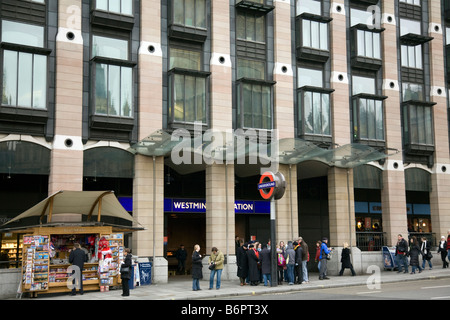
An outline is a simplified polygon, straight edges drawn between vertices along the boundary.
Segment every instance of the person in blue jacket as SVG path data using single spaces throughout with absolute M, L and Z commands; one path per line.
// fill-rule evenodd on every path
M 320 263 L 319 280 L 329 279 L 326 274 L 327 272 L 327 255 L 331 252 L 331 248 L 330 250 L 327 245 L 328 239 L 323 237 L 320 251 L 320 255 L 319 257 Z

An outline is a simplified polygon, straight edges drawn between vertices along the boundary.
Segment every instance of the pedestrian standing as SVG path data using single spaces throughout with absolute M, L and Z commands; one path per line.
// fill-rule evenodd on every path
M 432 270 L 432 265 L 431 258 L 432 260 L 431 245 L 429 241 L 428 241 L 426 237 L 422 237 L 421 250 L 423 254 L 422 269 L 425 270 L 425 265 L 428 260 L 429 269 Z
M 328 280 L 327 273 L 327 266 L 328 254 L 330 254 L 332 250 L 327 247 L 328 239 L 324 237 L 322 241 L 319 258 L 320 262 L 319 280 Z
M 83 294 L 83 276 L 82 272 L 84 267 L 84 263 L 87 262 L 87 256 L 83 250 L 82 251 L 81 247 L 79 243 L 74 243 L 74 248 L 70 251 L 69 258 L 69 263 L 70 263 L 78 269 L 77 271 L 73 270 L 72 274 L 78 275 L 79 278 L 73 280 L 73 288 L 71 294 L 72 295 L 76 295 L 76 282 L 80 283 L 79 284 L 79 292 L 82 296 Z
M 315 262 L 318 263 L 318 270 L 320 273 L 320 264 L 321 266 L 320 259 L 320 254 L 321 246 L 322 242 L 320 240 L 316 242 L 316 247 Z
M 286 269 L 286 262 L 284 248 L 284 243 L 285 242 L 281 241 L 279 246 L 277 246 L 277 265 L 278 285 L 282 285 L 283 281 L 283 276 L 284 272 Z
M 267 245 L 263 245 L 260 253 L 261 269 L 262 274 L 263 278 L 264 286 L 268 286 L 268 281 L 272 286 L 271 271 L 271 251 L 268 247 Z
M 198 252 L 200 251 L 200 247 L 197 243 L 194 247 L 194 250 L 192 254 L 192 269 L 193 287 L 193 291 L 201 290 L 199 284 L 199 280 L 203 278 L 202 271 L 202 255 Z
M 448 230 L 447 243 L 447 258 L 450 263 L 450 229 Z
M 185 262 L 187 257 L 187 253 L 183 244 L 182 243 L 177 251 L 176 250 L 175 256 L 178 262 L 178 266 L 177 270 L 178 274 L 184 274 L 185 272 Z
M 131 251 L 129 248 L 125 248 L 125 251 L 124 249 L 126 255 L 124 260 L 121 266 L 120 270 L 122 282 L 122 296 L 129 296 L 130 293 L 129 288 L 129 280 L 131 279 L 132 265 L 132 258 Z
M 305 283 L 309 283 L 308 273 L 308 269 L 307 265 L 309 261 L 309 249 L 307 244 L 301 236 L 299 239 L 300 244 L 302 248 L 302 268 L 303 280 Z
M 398 273 L 402 273 L 402 265 L 405 269 L 404 273 L 408 273 L 408 257 L 407 259 L 408 251 L 408 244 L 401 234 L 398 234 L 398 239 L 395 251 L 395 257 L 398 267 Z
M 445 268 L 449 267 L 449 263 L 446 261 L 447 255 L 447 241 L 445 240 L 445 236 L 441 236 L 441 240 L 440 240 L 437 253 L 439 254 L 440 253 L 441 255 L 441 259 L 443 263 L 443 268 Z
M 422 272 L 422 268 L 420 267 L 419 260 L 419 255 L 423 255 L 422 251 L 421 251 L 417 240 L 415 236 L 413 236 L 410 240 L 410 246 L 409 250 L 410 264 L 412 266 L 412 270 L 411 274 L 415 274 L 415 271 L 417 267 L 419 271 L 420 274 Z
M 349 244 L 346 242 L 344 242 L 343 245 L 343 249 L 341 255 L 341 269 L 339 273 L 339 276 L 342 276 L 346 268 L 349 268 L 352 274 L 352 276 L 355 276 L 356 274 L 353 268 L 353 266 L 351 262 L 351 251 L 349 248 Z
M 296 240 L 293 244 L 295 253 L 295 269 L 294 275 L 295 273 L 295 278 L 294 283 L 296 284 L 300 284 L 303 282 L 302 265 L 302 259 L 303 253 L 302 255 L 303 250 L 301 246 Z
M 288 241 L 286 252 L 285 251 L 286 256 L 287 276 L 287 280 L 289 285 L 293 285 L 295 280 L 294 278 L 295 258 L 295 252 L 293 248 L 293 244 L 292 241 Z
M 216 282 L 216 289 L 219 290 L 221 285 L 221 275 L 223 270 L 224 264 L 224 256 L 222 252 L 220 251 L 215 247 L 213 247 L 209 259 L 209 265 L 214 264 L 214 268 L 211 270 L 210 279 L 209 290 L 213 289 L 215 275 L 217 275 Z
M 238 270 L 237 271 L 237 276 L 239 277 L 240 281 L 240 285 L 242 286 L 246 285 L 245 279 L 247 278 L 248 274 L 248 256 L 247 258 L 248 243 L 244 243 L 241 247 L 239 247 L 236 253 L 236 261 Z
M 258 263 L 259 259 L 257 253 L 257 252 L 253 244 L 251 244 L 250 243 L 248 251 L 247 249 L 248 265 L 248 279 L 251 285 L 254 286 L 258 285 L 260 278 L 258 267 Z

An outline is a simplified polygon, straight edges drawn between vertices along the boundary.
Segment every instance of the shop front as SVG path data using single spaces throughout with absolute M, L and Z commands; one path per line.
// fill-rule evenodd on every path
M 21 273 L 19 288 L 21 293 L 28 293 L 32 296 L 46 293 L 67 292 L 71 291 L 76 272 L 81 272 L 84 290 L 93 290 L 108 291 L 110 286 L 117 286 L 121 284 L 120 273 L 120 266 L 124 259 L 125 249 L 124 239 L 126 234 L 143 229 L 125 210 L 111 191 L 61 191 L 52 195 L 8 222 L 2 225 L 0 231 L 6 234 L 11 234 L 18 240 L 20 251 L 20 258 L 19 262 Z M 87 257 L 83 270 L 77 270 L 73 268 L 69 260 L 70 253 L 74 248 L 75 243 L 80 244 Z M 81 219 L 69 221 L 76 214 L 82 215 Z M 112 219 L 118 223 L 112 223 L 103 221 Z M 91 221 L 94 215 L 96 221 Z

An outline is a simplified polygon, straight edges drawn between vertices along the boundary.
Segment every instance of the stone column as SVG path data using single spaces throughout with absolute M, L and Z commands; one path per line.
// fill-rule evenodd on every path
M 82 191 L 83 165 L 82 122 L 83 68 L 83 41 L 81 32 L 82 6 L 81 0 L 59 0 L 58 5 L 58 30 L 56 38 L 56 83 L 55 102 L 55 134 L 51 156 L 49 182 L 49 195 L 61 190 Z M 64 217 L 57 216 L 57 220 L 70 221 L 81 221 L 81 215 L 64 215 Z
M 429 43 L 430 51 L 430 72 L 431 86 L 430 97 L 432 101 L 437 103 L 433 106 L 434 140 L 435 148 L 434 161 L 434 165 L 432 169 L 431 180 L 430 204 L 432 225 L 432 232 L 436 234 L 437 240 L 439 240 L 441 235 L 446 235 L 450 225 L 450 174 L 449 143 L 447 95 L 447 91 L 445 81 L 445 70 L 444 58 L 442 49 L 444 46 L 444 39 L 441 20 L 441 2 L 429 1 L 429 35 L 435 38 Z
M 235 254 L 235 246 L 234 242 L 235 232 L 234 193 L 234 167 L 232 163 L 225 164 L 225 158 L 224 161 L 217 161 L 206 166 L 206 255 L 204 262 L 210 256 L 212 247 L 217 247 L 227 259 L 221 279 L 234 279 L 236 275 Z M 211 36 L 210 85 L 210 126 L 213 131 L 222 132 L 231 132 L 233 127 L 232 96 L 232 68 L 230 54 L 230 3 L 226 1 L 211 1 Z M 204 276 L 208 277 L 210 269 L 204 268 Z M 222 142 L 217 142 L 217 148 Z
M 135 232 L 132 239 L 133 254 L 154 259 L 152 275 L 154 283 L 166 283 L 168 279 L 168 261 L 163 257 L 164 241 L 164 157 L 151 158 L 147 156 L 135 155 L 135 177 L 133 181 L 133 215 L 147 230 Z M 141 1 L 141 35 L 139 51 L 139 99 L 138 103 L 139 113 L 139 136 L 139 140 L 162 128 L 163 109 L 162 86 L 162 70 L 163 60 L 161 46 L 161 8 L 160 1 L 153 0 L 151 1 Z
M 383 170 L 382 209 L 382 226 L 386 236 L 386 246 L 396 245 L 398 233 L 407 236 L 407 224 L 404 169 L 401 150 L 403 149 L 400 97 L 401 91 L 399 84 L 398 64 L 396 28 L 395 9 L 394 2 L 387 0 L 383 2 L 382 27 L 386 29 L 383 33 L 382 55 L 383 61 L 383 95 L 388 96 L 384 103 L 385 135 L 387 148 L 399 150 L 399 153 L 386 159 Z
M 328 246 L 342 246 L 343 242 L 347 242 L 352 246 L 356 246 L 355 217 L 354 209 L 353 176 L 353 170 L 333 167 L 328 170 L 328 190 L 329 212 L 329 228 L 330 232 Z

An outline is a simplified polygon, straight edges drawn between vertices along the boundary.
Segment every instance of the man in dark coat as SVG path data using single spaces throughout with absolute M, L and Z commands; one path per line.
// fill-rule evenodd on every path
M 248 265 L 248 278 L 250 282 L 250 284 L 254 286 L 257 285 L 260 279 L 260 273 L 259 275 L 258 264 L 259 258 L 257 254 L 253 244 L 251 244 L 250 243 L 248 251 L 247 249 Z
M 83 279 L 82 272 L 84 267 L 84 263 L 87 262 L 87 257 L 86 253 L 82 250 L 80 244 L 75 242 L 74 246 L 74 250 L 71 251 L 69 257 L 69 262 L 73 265 L 78 267 L 80 269 L 77 271 L 73 270 L 71 274 L 78 274 L 79 278 L 79 293 L 83 295 Z M 73 283 L 74 284 L 71 295 L 76 295 L 76 291 L 75 280 L 74 278 Z
M 295 279 L 294 283 L 297 284 L 301 284 L 303 281 L 302 262 L 303 250 L 301 246 L 296 240 L 293 244 L 295 253 L 295 265 L 294 274 L 296 279 Z
M 398 273 L 402 272 L 402 265 L 405 269 L 404 273 L 408 273 L 408 262 L 407 258 L 408 252 L 408 244 L 401 234 L 398 235 L 398 240 L 395 251 L 395 258 L 397 262 L 398 268 Z
M 260 253 L 261 266 L 261 270 L 263 277 L 264 282 L 264 286 L 268 286 L 267 281 L 269 281 L 272 285 L 271 274 L 271 252 L 267 245 L 263 245 L 262 250 Z
M 184 274 L 185 272 L 185 265 L 187 256 L 187 252 L 183 244 L 181 244 L 179 249 L 176 251 L 175 256 L 178 262 L 178 266 L 177 271 L 179 274 Z
M 249 244 L 245 243 L 237 249 L 236 256 L 236 261 L 238 269 L 237 271 L 237 275 L 240 279 L 240 285 L 242 286 L 246 285 L 245 279 L 247 278 L 248 274 L 248 260 L 247 253 L 248 245 Z

